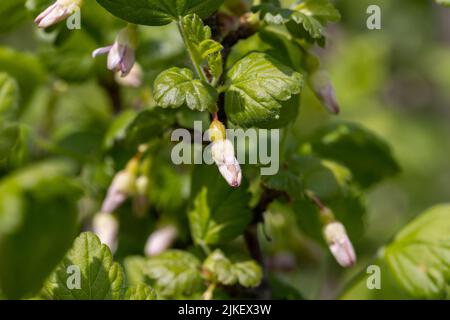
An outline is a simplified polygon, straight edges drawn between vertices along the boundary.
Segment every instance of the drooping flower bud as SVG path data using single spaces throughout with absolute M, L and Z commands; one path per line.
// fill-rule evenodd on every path
M 95 234 L 100 238 L 101 242 L 107 245 L 113 253 L 117 249 L 117 245 L 118 227 L 119 229 L 118 223 L 115 217 L 109 213 L 105 213 L 101 212 L 94 216 L 92 224 L 92 229 Z
M 212 122 L 208 131 L 209 138 L 212 142 L 211 152 L 212 154 L 212 158 L 218 167 L 221 174 L 230 186 L 235 187 L 240 187 L 242 176 L 240 165 L 235 156 L 233 144 L 226 137 L 226 130 L 224 125 L 216 117 Z
M 218 167 L 221 174 L 227 182 L 231 187 L 239 187 L 241 183 L 242 175 L 240 166 L 235 156 L 234 147 L 230 140 L 227 139 L 223 140 L 218 140 L 213 142 L 211 150 L 213 159 Z
M 36 18 L 34 22 L 41 28 L 46 28 L 55 24 L 67 18 L 76 12 L 80 7 L 82 3 L 82 0 L 58 0 L 50 6 L 40 14 Z
M 152 233 L 147 240 L 144 251 L 146 256 L 150 256 L 149 257 L 158 255 L 171 247 L 177 235 L 177 229 L 173 226 L 169 225 L 158 230 Z
M 318 97 L 330 113 L 337 114 L 340 112 L 340 108 L 337 99 L 335 90 L 332 84 L 328 73 L 322 70 L 318 70 L 311 74 L 311 82 L 313 89 Z
M 115 176 L 109 188 L 105 199 L 102 205 L 101 211 L 106 213 L 110 213 L 115 211 L 135 190 L 136 174 L 138 162 L 134 157 L 127 165 L 126 169 L 118 172 Z
M 356 255 L 352 244 L 342 223 L 334 221 L 330 223 L 326 224 L 323 230 L 324 237 L 329 247 L 331 252 L 335 258 L 338 263 L 343 267 L 349 267 L 353 266 L 356 262 Z
M 94 58 L 102 54 L 108 54 L 108 58 L 107 65 L 108 69 L 115 72 L 120 72 L 121 77 L 124 77 L 128 75 L 132 69 L 135 63 L 136 32 L 136 26 L 130 25 L 119 32 L 113 45 L 97 49 L 91 54 Z
M 137 88 L 141 86 L 142 84 L 143 72 L 141 66 L 137 63 L 135 63 L 128 75 L 124 76 L 126 77 L 121 76 L 120 72 L 115 74 L 115 79 L 118 84 L 123 86 Z

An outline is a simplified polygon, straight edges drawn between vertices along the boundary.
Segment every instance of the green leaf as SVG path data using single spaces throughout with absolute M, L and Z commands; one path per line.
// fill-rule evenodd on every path
M 205 245 L 223 243 L 232 240 L 242 233 L 251 220 L 252 215 L 248 205 L 250 199 L 250 195 L 247 191 L 248 183 L 244 180 L 240 188 L 231 188 L 220 175 L 216 166 L 196 166 L 193 175 L 192 195 L 193 203 L 188 214 L 192 236 L 196 244 Z
M 279 119 L 283 101 L 288 101 L 292 96 L 300 93 L 303 85 L 303 78 L 301 74 L 282 64 L 267 54 L 263 53 L 251 53 L 235 63 L 233 67 L 228 71 L 226 84 L 228 88 L 225 94 L 225 109 L 230 121 L 239 126 L 246 127 L 262 125 Z
M 218 42 L 211 39 L 211 30 L 209 26 L 205 26 L 199 16 L 194 14 L 184 17 L 182 21 L 183 31 L 186 36 L 190 52 L 193 56 L 193 60 L 200 65 L 208 67 L 212 76 L 217 79 L 221 76 L 223 69 L 223 64 L 221 52 L 223 50 L 223 46 Z
M 203 18 L 207 17 L 219 8 L 223 0 L 144 0 L 97 0 L 97 2 L 114 15 L 129 22 L 137 24 L 156 26 L 168 24 L 181 16 L 185 16 L 194 13 Z
M 154 83 L 154 95 L 158 105 L 164 108 L 170 107 L 173 108 L 178 108 L 186 104 L 191 110 L 204 111 L 208 110 L 212 112 L 216 110 L 216 103 L 218 95 L 216 90 L 207 83 L 193 78 L 193 73 L 188 69 L 182 69 L 174 67 L 162 72 L 156 79 Z
M 61 300 L 115 300 L 120 299 L 124 281 L 122 269 L 119 264 L 113 261 L 110 250 L 106 245 L 102 244 L 96 235 L 90 232 L 86 232 L 78 236 L 74 243 L 72 248 L 47 281 L 45 285 L 45 291 L 52 299 Z M 75 288 L 69 289 L 71 273 L 67 271 L 72 266 L 78 267 L 81 275 L 80 289 Z M 132 293 L 136 293 L 135 289 Z
M 299 178 L 297 174 L 293 172 L 286 168 L 281 168 L 279 172 L 275 175 L 267 176 L 263 176 L 262 179 L 264 186 L 270 189 L 286 193 L 293 199 L 300 197 L 303 193 L 303 188 L 301 179 Z
M 145 268 L 145 274 L 154 282 L 154 286 L 159 296 L 167 298 L 178 298 L 189 297 L 201 290 L 203 283 L 200 271 L 201 264 L 199 260 L 190 253 L 178 250 L 171 250 L 165 252 L 158 256 L 148 259 Z
M 139 285 L 134 286 L 127 289 L 124 296 L 124 300 L 156 300 L 157 296 L 153 289 L 151 288 L 147 285 L 143 284 L 139 284 Z
M 9 118 L 13 115 L 15 115 L 18 109 L 19 95 L 19 90 L 17 82 L 11 77 L 7 74 L 2 72 L 0 75 L 0 118 Z
M 312 144 L 313 152 L 323 157 L 334 160 L 348 167 L 352 172 L 355 179 L 362 187 L 367 188 L 387 177 L 394 175 L 400 171 L 399 166 L 393 156 L 391 150 L 387 144 L 377 136 L 371 132 L 358 125 L 349 123 L 335 123 L 319 129 L 312 139 Z
M 124 259 L 123 264 L 125 271 L 127 282 L 128 285 L 132 286 L 136 286 L 140 284 L 147 283 L 146 280 L 145 274 L 146 258 L 139 256 L 129 256 Z
M 262 279 L 262 269 L 254 260 L 236 261 L 232 261 L 225 256 L 221 250 L 217 249 L 207 257 L 203 264 L 203 268 L 207 273 L 210 280 L 218 282 L 225 285 L 234 285 L 238 283 L 245 287 L 255 287 L 259 285 Z
M 77 226 L 77 200 L 80 194 L 79 190 L 68 177 L 74 170 L 73 165 L 60 161 L 47 161 L 21 170 L 11 175 L 0 183 L 0 288 L 4 295 L 13 299 L 21 298 L 36 293 L 41 287 L 44 281 L 64 255 L 74 238 Z
M 325 25 L 329 22 L 335 22 L 340 20 L 340 14 L 329 0 L 306 0 L 290 9 L 281 7 L 279 1 L 265 1 L 260 5 L 253 8 L 255 12 L 259 11 L 261 16 L 267 23 L 276 25 L 285 24 L 290 32 L 295 36 L 301 38 L 305 38 L 311 42 L 317 41 L 319 44 L 323 45 L 325 36 L 324 31 Z
M 438 299 L 449 299 L 450 287 L 450 205 L 444 204 L 433 207 L 426 211 L 400 231 L 397 235 L 393 243 L 386 247 L 384 253 L 384 257 L 391 272 L 398 283 L 402 288 L 412 296 L 417 298 Z

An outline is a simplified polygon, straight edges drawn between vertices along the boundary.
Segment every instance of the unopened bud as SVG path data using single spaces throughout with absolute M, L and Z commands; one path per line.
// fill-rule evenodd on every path
M 110 249 L 113 253 L 117 247 L 118 223 L 114 216 L 109 213 L 100 213 L 94 216 L 93 221 L 92 228 L 94 233 L 98 236 L 102 243 L 106 244 Z
M 241 169 L 239 163 L 235 157 L 233 144 L 227 139 L 223 140 L 218 140 L 213 142 L 211 150 L 212 152 L 212 157 L 218 167 L 221 174 L 230 186 L 235 187 L 239 187 L 241 183 L 242 176 Z
M 338 263 L 343 267 L 349 267 L 353 266 L 356 262 L 356 257 L 354 249 L 352 244 L 342 223 L 338 222 L 331 222 L 325 226 L 323 231 L 324 237 L 329 247 L 331 252 L 335 258 Z
M 319 70 L 311 74 L 311 82 L 313 89 L 318 97 L 330 113 L 337 114 L 341 111 L 337 100 L 336 93 L 331 81 L 327 72 Z
M 173 226 L 167 226 L 152 233 L 147 240 L 144 251 L 146 256 L 156 256 L 170 248 L 174 241 L 177 235 L 177 229 Z

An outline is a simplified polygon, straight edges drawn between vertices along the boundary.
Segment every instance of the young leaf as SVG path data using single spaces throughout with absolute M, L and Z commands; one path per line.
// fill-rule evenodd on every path
M 388 246 L 384 252 L 384 257 L 391 272 L 401 287 L 413 297 L 421 299 L 449 299 L 450 267 L 450 205 L 446 205 L 438 205 L 429 209 L 417 218 L 398 233 L 393 243 Z
M 367 188 L 385 178 L 393 175 L 399 172 L 399 166 L 393 156 L 389 146 L 376 135 L 358 125 L 349 123 L 335 123 L 319 129 L 312 139 L 312 146 L 314 153 L 326 158 L 334 160 L 348 167 L 352 172 L 355 179 L 362 187 Z
M 113 261 L 110 250 L 106 245 L 102 244 L 96 235 L 90 232 L 86 232 L 78 236 L 71 249 L 46 282 L 45 287 L 46 294 L 51 298 L 57 300 L 116 300 L 120 299 L 123 286 L 123 271 L 119 264 Z M 80 288 L 69 286 L 76 283 L 73 277 L 77 276 L 77 270 L 80 270 Z
M 143 284 L 139 284 L 139 285 L 134 286 L 127 289 L 124 296 L 124 300 L 156 300 L 157 296 L 153 289 L 151 288 L 147 285 Z
M 243 232 L 251 219 L 251 212 L 247 205 L 251 197 L 247 192 L 247 184 L 244 179 L 240 188 L 230 188 L 214 166 L 208 166 L 196 166 L 193 176 L 192 194 L 193 204 L 188 213 L 192 236 L 195 243 L 202 245 L 222 243 L 232 240 Z
M 159 295 L 166 298 L 178 298 L 189 297 L 198 292 L 202 289 L 202 279 L 200 271 L 200 261 L 190 253 L 178 250 L 171 250 L 165 252 L 158 256 L 150 258 L 146 263 L 145 268 L 145 273 L 154 283 L 154 287 Z
M 211 39 L 211 30 L 209 26 L 205 26 L 198 15 L 192 14 L 194 15 L 189 15 L 183 18 L 182 23 L 184 32 L 186 35 L 189 48 L 194 60 L 199 64 L 208 66 L 211 75 L 217 80 L 222 75 L 222 65 L 223 65 L 221 53 L 223 49 L 222 45 L 218 42 Z
M 145 0 L 97 0 L 97 2 L 114 15 L 129 22 L 137 24 L 154 26 L 165 25 L 183 16 L 195 13 L 204 19 L 218 9 L 224 0 Z
M 329 22 L 334 22 L 340 20 L 340 15 L 339 13 L 329 0 L 306 0 L 290 9 L 281 7 L 279 1 L 265 1 L 260 5 L 253 8 L 255 12 L 259 11 L 261 16 L 267 23 L 279 25 L 280 24 L 285 24 L 290 32 L 295 36 L 306 39 L 311 42 L 318 41 L 322 46 L 324 42 L 324 27 Z
M 208 110 L 212 112 L 216 111 L 217 91 L 207 83 L 197 79 L 194 79 L 192 72 L 188 69 L 182 69 L 174 67 L 162 72 L 156 79 L 154 83 L 154 95 L 158 105 L 164 108 L 178 108 L 186 104 L 191 110 L 204 111 Z
M 42 286 L 45 279 L 55 267 L 64 255 L 75 237 L 77 226 L 77 200 L 80 194 L 79 190 L 69 178 L 74 169 L 71 163 L 59 161 L 47 161 L 21 170 L 1 182 L 0 187 L 0 287 L 3 294 L 8 298 L 17 299 L 36 293 Z
M 259 285 L 262 279 L 262 269 L 255 261 L 251 260 L 233 262 L 224 255 L 222 251 L 218 249 L 211 253 L 203 263 L 203 267 L 212 278 L 222 284 L 227 285 L 233 285 L 237 283 L 245 287 L 255 287 Z
M 303 82 L 303 78 L 301 74 L 282 64 L 270 56 L 264 53 L 251 53 L 238 61 L 229 71 L 227 75 L 227 83 L 228 89 L 225 95 L 225 109 L 230 121 L 237 125 L 244 127 L 257 126 L 262 123 L 278 119 L 282 106 L 282 102 L 290 99 L 301 92 Z

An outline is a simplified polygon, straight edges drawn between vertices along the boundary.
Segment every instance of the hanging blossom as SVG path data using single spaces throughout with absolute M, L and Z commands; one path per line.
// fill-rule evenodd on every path
M 233 144 L 226 137 L 226 131 L 224 125 L 216 118 L 211 124 L 209 131 L 210 140 L 212 141 L 212 148 L 211 146 L 212 157 L 218 168 L 221 174 L 230 186 L 235 187 L 240 187 L 242 176 L 240 165 L 235 156 Z
M 128 199 L 128 197 L 134 194 L 136 185 L 136 175 L 138 170 L 139 160 L 136 158 L 132 158 L 128 163 L 125 169 L 117 173 L 114 178 L 109 188 L 105 199 L 102 205 L 101 212 L 106 213 L 111 213 L 115 211 L 120 205 Z
M 337 221 L 333 221 L 327 224 L 326 224 L 323 230 L 324 237 L 328 245 L 331 252 L 335 258 L 338 263 L 343 267 L 349 267 L 353 266 L 356 262 L 356 255 L 352 244 L 342 223 Z
M 40 28 L 46 28 L 55 24 L 67 18 L 73 14 L 78 11 L 82 4 L 82 0 L 58 0 L 50 6 L 36 17 L 35 22 Z
M 118 222 L 115 217 L 111 214 L 102 212 L 95 215 L 93 219 L 92 226 L 92 231 L 98 236 L 102 243 L 106 244 L 112 252 L 115 252 L 118 242 L 118 231 L 119 227 Z
M 172 225 L 168 225 L 157 230 L 150 235 L 147 240 L 144 251 L 146 256 L 157 256 L 171 247 L 177 236 L 177 229 Z
M 114 43 L 109 46 L 96 49 L 92 54 L 94 58 L 100 55 L 104 54 L 108 54 L 107 63 L 107 68 L 112 71 L 119 72 L 121 77 L 125 77 L 129 74 L 133 67 L 135 63 L 135 59 L 136 37 L 136 26 L 130 24 L 119 32 Z

